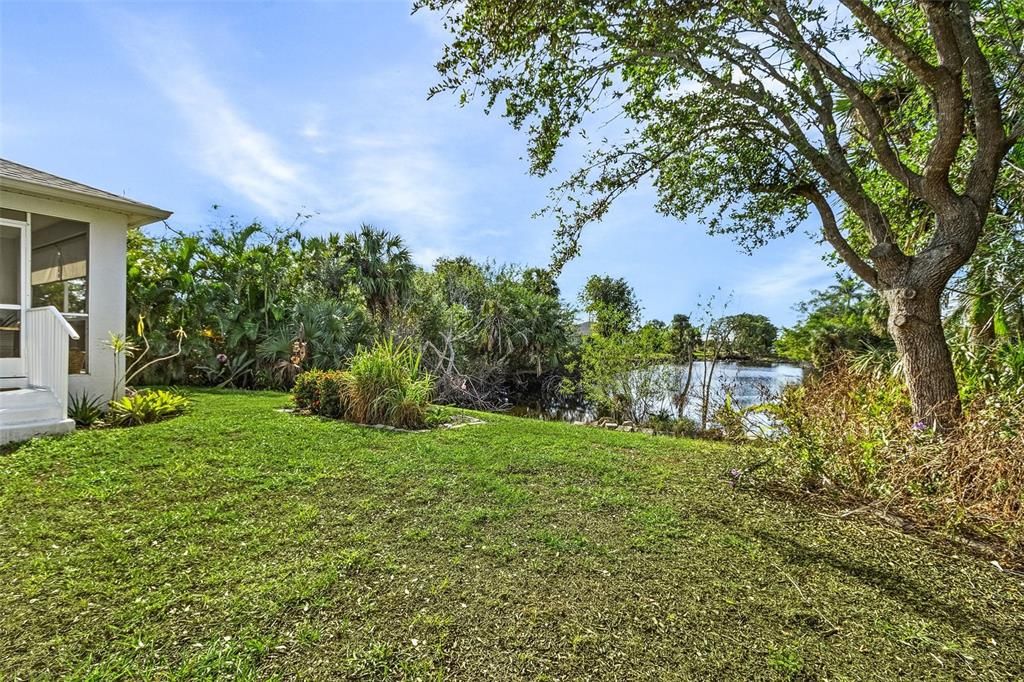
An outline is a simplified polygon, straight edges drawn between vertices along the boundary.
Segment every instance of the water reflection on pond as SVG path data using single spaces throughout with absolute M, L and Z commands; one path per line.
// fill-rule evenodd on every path
M 756 364 L 737 362 L 719 362 L 715 367 L 711 379 L 711 413 L 724 398 L 727 391 L 735 408 L 746 408 L 776 399 L 786 386 L 803 381 L 805 369 L 800 366 L 786 363 Z M 570 402 L 557 397 L 550 397 L 527 404 L 517 405 L 509 412 L 514 415 L 539 418 L 543 420 L 567 421 L 588 420 L 594 418 L 597 414 L 592 406 Z M 701 389 L 706 368 L 702 361 L 695 361 L 692 367 L 692 376 L 683 415 L 699 422 L 701 414 L 702 393 Z M 676 414 L 672 392 L 667 391 L 654 411 L 661 409 Z M 674 393 L 680 393 L 685 386 L 687 367 L 666 367 L 679 373 L 679 383 Z M 749 415 L 752 428 L 769 426 L 767 416 L 762 414 Z

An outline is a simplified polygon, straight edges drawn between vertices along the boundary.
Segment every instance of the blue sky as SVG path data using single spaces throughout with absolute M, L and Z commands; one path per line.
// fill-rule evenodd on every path
M 306 232 L 350 231 L 364 221 L 402 234 L 423 266 L 440 256 L 462 254 L 527 265 L 546 265 L 550 254 L 553 224 L 530 216 L 545 205 L 553 179 L 528 176 L 524 138 L 498 116 L 485 116 L 479 103 L 460 108 L 453 97 L 426 98 L 444 37 L 432 16 L 410 16 L 410 2 L 348 2 L 106 3 L 0 2 L 0 156 L 173 210 L 172 226 L 189 232 L 232 215 L 289 224 L 299 212 L 314 214 L 302 228 Z M 821 256 L 827 250 L 802 234 L 775 242 L 748 257 L 728 237 L 709 237 L 696 222 L 664 218 L 652 210 L 653 195 L 645 189 L 624 198 L 604 221 L 586 230 L 582 255 L 566 267 L 559 281 L 567 298 L 573 298 L 589 274 L 623 276 L 637 289 L 647 320 L 695 310 L 698 299 L 720 290 L 734 294 L 730 312 L 761 312 L 780 325 L 794 322 L 793 305 L 833 279 Z M 579 161 L 571 146 L 556 165 L 566 171 Z

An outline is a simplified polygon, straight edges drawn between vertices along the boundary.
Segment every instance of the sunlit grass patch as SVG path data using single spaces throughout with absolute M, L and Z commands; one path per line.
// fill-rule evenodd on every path
M 143 679 L 285 678 L 342 679 L 737 679 L 1012 678 L 1024 667 L 1024 595 L 1019 581 L 974 558 L 956 556 L 885 528 L 837 518 L 727 484 L 721 473 L 758 455 L 719 444 L 619 433 L 491 415 L 482 426 L 412 436 L 281 413 L 288 397 L 277 393 L 196 392 L 192 412 L 174 420 L 125 430 L 92 431 L 23 445 L 0 458 L 0 678 Z

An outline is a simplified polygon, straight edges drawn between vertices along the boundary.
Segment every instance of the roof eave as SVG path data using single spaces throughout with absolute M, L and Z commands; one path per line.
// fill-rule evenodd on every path
M 138 202 L 105 198 L 81 193 L 70 190 L 43 185 L 12 178 L 5 177 L 0 180 L 0 189 L 42 198 L 54 199 L 117 212 L 128 215 L 128 227 L 139 227 L 170 218 L 172 212 Z

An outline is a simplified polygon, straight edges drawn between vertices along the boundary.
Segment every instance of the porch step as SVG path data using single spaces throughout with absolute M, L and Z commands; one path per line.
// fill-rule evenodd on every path
M 28 387 L 27 378 L 22 376 L 23 377 L 0 377 L 0 391 L 5 391 L 13 389 L 24 388 Z
M 57 399 L 50 390 L 42 388 L 16 388 L 18 389 L 0 391 L 0 445 L 33 437 L 37 435 L 66 433 L 74 429 L 74 422 L 65 416 Z
M 0 424 L 0 446 L 29 439 L 37 436 L 66 434 L 75 431 L 75 422 L 71 419 L 60 419 L 31 423 L 21 423 L 10 426 Z

